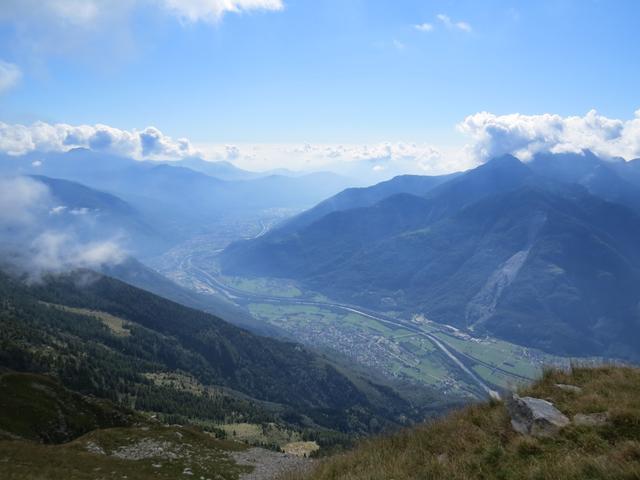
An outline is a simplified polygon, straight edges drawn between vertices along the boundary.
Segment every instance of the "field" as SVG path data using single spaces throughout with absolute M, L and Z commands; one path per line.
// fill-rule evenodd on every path
M 105 312 L 104 312 L 82 308 L 78 308 L 42 302 L 50 307 L 76 314 L 95 318 L 102 322 L 110 331 L 113 335 L 118 336 L 126 337 L 130 335 L 130 331 L 125 320 Z
M 368 367 L 372 367 L 391 377 L 423 383 L 437 388 L 449 394 L 462 395 L 477 395 L 474 383 L 449 360 L 426 336 L 400 326 L 396 327 L 359 314 L 328 307 L 278 303 L 251 303 L 246 306 L 254 316 L 289 333 L 296 340 L 317 348 L 336 350 Z M 430 321 L 415 321 L 412 325 L 418 326 L 420 330 L 436 337 L 461 359 L 464 363 L 486 383 L 501 388 L 511 389 L 539 378 L 545 366 L 565 366 L 571 363 L 569 359 L 549 355 L 539 351 L 489 337 L 476 338 Z
M 268 278 L 250 278 L 252 279 L 237 277 L 220 277 L 221 281 L 229 286 L 249 293 L 253 293 L 276 296 L 280 297 L 293 298 L 302 296 L 302 291 L 297 288 L 293 282 L 284 280 Z

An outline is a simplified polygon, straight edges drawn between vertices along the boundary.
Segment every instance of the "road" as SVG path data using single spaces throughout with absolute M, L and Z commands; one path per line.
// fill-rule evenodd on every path
M 212 274 L 193 264 L 189 256 L 180 267 L 188 269 L 191 275 L 195 275 L 199 281 L 222 293 L 231 299 L 242 299 L 248 301 L 255 301 L 288 305 L 305 305 L 336 309 L 354 313 L 374 320 L 378 322 L 411 331 L 426 338 L 430 341 L 465 374 L 490 397 L 499 400 L 500 396 L 498 392 L 494 390 L 464 364 L 457 355 L 463 356 L 449 345 L 413 324 L 401 321 L 358 306 L 331 302 L 324 302 L 252 293 L 240 290 L 223 283 Z

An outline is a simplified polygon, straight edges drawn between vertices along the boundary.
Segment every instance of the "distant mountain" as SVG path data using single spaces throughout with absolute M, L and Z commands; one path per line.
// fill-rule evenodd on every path
M 640 217 L 627 207 L 597 198 L 580 185 L 560 182 L 540 174 L 511 156 L 496 159 L 440 185 L 421 196 L 407 194 L 393 195 L 369 207 L 332 212 L 299 229 L 279 235 L 278 230 L 257 239 L 233 244 L 223 252 L 221 261 L 225 273 L 292 278 L 335 299 L 383 310 L 403 311 L 407 315 L 422 313 L 432 320 L 478 331 L 486 331 L 518 343 L 565 355 L 603 355 L 640 358 L 634 338 L 640 331 Z
M 246 180 L 261 177 L 261 173 L 247 171 L 237 167 L 231 163 L 226 161 L 206 161 L 199 158 L 188 158 L 177 162 L 171 162 L 171 164 L 186 167 L 191 169 L 222 180 L 232 181 L 239 180 Z
M 422 414 L 389 386 L 375 384 L 295 344 L 259 337 L 229 324 L 212 315 L 185 307 L 108 277 L 89 271 L 79 271 L 68 275 L 49 277 L 39 284 L 27 285 L 16 278 L 0 272 L 0 346 L 0 368 L 56 375 L 66 387 L 85 394 L 91 394 L 142 410 L 213 421 L 279 421 L 307 428 L 326 428 L 348 432 L 366 432 L 402 422 L 402 417 L 417 418 Z M 431 408 L 442 406 L 434 396 Z
M 256 214 L 272 209 L 280 209 L 300 211 L 352 185 L 355 181 L 326 171 L 296 176 L 274 175 L 247 175 L 229 164 L 217 164 L 194 159 L 169 163 L 141 161 L 99 153 L 84 149 L 76 149 L 65 153 L 33 153 L 19 157 L 3 156 L 0 162 L 0 173 L 7 175 L 31 175 L 44 176 L 77 182 L 87 187 L 115 195 L 133 207 L 158 234 L 165 243 L 174 244 L 197 235 L 204 234 L 218 228 L 220 220 L 231 217 L 236 221 L 241 218 L 255 218 Z M 211 175 L 215 171 L 225 171 L 228 175 L 246 179 L 224 180 Z M 186 167 L 191 162 L 203 170 L 208 169 L 209 175 Z
M 606 200 L 626 205 L 640 213 L 640 165 L 633 162 L 626 162 L 622 159 L 604 160 L 587 150 L 581 153 L 551 154 L 545 153 L 536 155 L 527 165 L 536 173 L 542 176 L 567 183 L 576 183 L 585 187 L 589 192 Z
M 72 181 L 52 178 L 40 175 L 33 175 L 27 178 L 46 186 L 48 194 L 43 198 L 35 214 L 33 225 L 30 231 L 26 233 L 32 237 L 47 231 L 60 232 L 71 236 L 77 241 L 91 242 L 100 240 L 117 238 L 120 245 L 129 252 L 144 252 L 148 255 L 162 251 L 168 246 L 168 240 L 160 231 L 153 227 L 145 216 L 130 204 L 117 196 Z M 34 239 L 12 238 L 14 234 L 19 236 L 25 233 L 6 231 L 3 239 L 5 243 L 14 241 L 21 242 Z
M 87 187 L 79 183 L 71 181 L 47 177 L 40 175 L 31 175 L 32 178 L 46 185 L 53 196 L 63 206 L 70 209 L 85 209 L 107 213 L 111 215 L 117 215 L 134 217 L 137 213 L 133 207 L 114 195 Z
M 316 220 L 332 212 L 370 206 L 394 194 L 405 193 L 416 195 L 424 195 L 437 186 L 453 178 L 459 174 L 449 174 L 451 175 L 431 176 L 407 175 L 397 176 L 392 179 L 369 187 L 349 188 L 323 201 L 314 207 L 300 214 L 288 221 L 279 229 L 279 233 L 296 230 L 312 223 Z

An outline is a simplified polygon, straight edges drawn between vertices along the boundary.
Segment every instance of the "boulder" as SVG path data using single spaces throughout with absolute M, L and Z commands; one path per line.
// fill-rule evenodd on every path
M 562 428 L 569 424 L 571 421 L 550 402 L 545 400 L 531 397 L 521 397 L 514 393 L 512 398 L 508 399 L 506 405 L 508 411 L 511 417 L 511 424 L 515 431 L 524 435 L 530 435 L 536 437 L 546 437 L 554 435 Z

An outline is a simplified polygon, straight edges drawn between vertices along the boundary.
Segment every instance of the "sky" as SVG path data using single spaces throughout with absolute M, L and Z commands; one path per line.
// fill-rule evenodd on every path
M 214 160 L 228 160 L 247 168 L 328 168 L 346 161 L 380 159 L 373 167 L 383 169 L 393 162 L 396 171 L 436 173 L 467 167 L 497 153 L 517 152 L 525 156 L 541 148 L 568 151 L 590 148 L 608 156 L 640 157 L 640 51 L 640 2 L 635 0 L 443 1 L 415 0 L 87 0 L 1 0 L 0 5 L 0 150 L 16 155 L 34 149 L 61 149 L 76 145 L 110 149 L 139 158 L 201 156 Z

